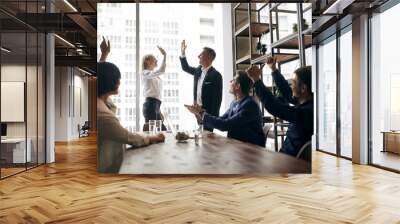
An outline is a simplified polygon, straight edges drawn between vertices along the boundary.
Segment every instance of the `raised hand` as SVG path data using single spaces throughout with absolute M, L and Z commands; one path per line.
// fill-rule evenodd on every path
M 102 54 L 109 54 L 110 52 L 110 43 L 108 39 L 107 43 L 105 39 L 103 35 L 103 40 L 100 45 L 100 47 Z
M 252 79 L 255 82 L 261 79 L 262 71 L 261 69 L 254 65 L 250 67 L 246 70 L 247 74 L 251 80 Z
M 185 40 L 183 40 L 181 44 L 181 54 L 184 55 L 185 55 L 185 51 L 187 47 L 186 42 L 185 44 Z
M 100 61 L 106 61 L 106 59 L 108 55 L 110 52 L 110 44 L 109 39 L 107 42 L 104 37 L 103 35 L 103 40 L 100 45 L 101 52 L 101 56 Z
M 273 71 L 277 70 L 276 65 L 276 58 L 274 57 L 267 57 L 266 62 L 268 66 L 269 66 L 272 71 Z
M 198 104 L 192 105 L 186 105 L 185 103 L 185 107 L 193 114 L 196 115 L 200 114 L 203 110 Z
M 166 54 L 165 50 L 159 46 L 157 46 L 157 47 L 163 56 L 167 55 Z
M 184 105 L 191 113 L 195 114 L 196 112 L 196 111 L 194 107 L 195 106 L 189 105 Z

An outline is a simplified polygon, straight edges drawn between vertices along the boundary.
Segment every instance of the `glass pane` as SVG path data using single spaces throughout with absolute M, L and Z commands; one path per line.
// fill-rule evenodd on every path
M 123 126 L 132 132 L 140 129 L 136 124 L 137 109 L 136 106 L 136 54 L 136 18 L 135 14 L 136 10 L 136 4 L 128 3 L 103 3 L 97 4 L 98 10 L 98 29 L 97 46 L 100 46 L 103 36 L 110 41 L 111 47 L 111 52 L 106 61 L 116 64 L 119 67 L 121 74 L 120 86 L 118 95 L 112 96 L 113 101 L 117 107 L 117 116 Z M 97 51 L 100 57 L 101 50 L 98 47 Z
M 293 78 L 294 72 L 296 69 L 300 67 L 300 60 L 296 60 L 282 64 L 281 65 L 281 72 L 285 79 L 289 80 Z
M 318 93 L 318 120 L 319 118 L 318 127 L 318 145 L 320 150 L 322 150 L 333 153 L 336 153 L 336 73 L 336 45 L 335 36 L 328 42 L 320 45 L 318 49 Z
M 25 165 L 26 159 L 30 160 L 30 151 L 26 152 L 26 145 L 25 101 L 26 79 L 26 32 L 22 32 L 18 33 L 1 33 L 1 46 L 3 50 L 1 50 L 1 97 L 1 110 L 2 136 L 1 145 L 2 177 L 8 176 L 21 171 L 25 170 Z
M 182 40 L 185 39 L 187 45 L 186 56 L 190 65 L 195 67 L 199 66 L 198 56 L 205 46 L 213 48 L 216 53 L 216 58 L 212 65 L 224 76 L 223 79 L 231 79 L 233 74 L 226 74 L 224 67 L 224 56 L 227 50 L 223 48 L 223 12 L 222 14 L 223 4 L 210 4 L 206 3 L 184 4 L 147 4 L 140 4 L 140 44 L 140 55 L 153 54 L 157 59 L 160 66 L 163 57 L 155 46 L 159 45 L 164 48 L 167 53 L 166 63 L 167 63 L 165 74 L 159 77 L 162 79 L 162 101 L 161 110 L 168 118 L 176 129 L 187 130 L 192 130 L 195 126 L 196 121 L 194 117 L 183 105 L 193 103 L 193 77 L 181 69 L 180 60 L 180 45 Z M 225 112 L 224 103 L 222 101 L 220 114 Z M 141 101 L 140 105 L 142 106 L 144 99 L 142 89 L 141 91 Z M 193 24 L 199 24 L 199 29 L 193 29 Z M 142 114 L 140 121 L 142 126 L 144 121 Z M 153 15 L 162 15 L 162 17 L 156 17 Z M 197 14 L 193 14 L 193 12 L 202 12 Z
M 398 60 L 398 52 L 400 52 L 399 33 L 392 27 L 397 27 L 397 24 L 400 19 L 400 6 L 399 4 L 382 13 L 374 15 L 371 20 L 372 32 L 372 48 L 371 57 L 372 61 L 371 94 L 372 92 L 371 101 L 371 116 L 372 123 L 371 127 L 372 137 L 372 163 L 398 170 L 400 170 L 400 132 L 400 108 L 398 95 L 400 95 L 400 66 Z M 382 132 L 389 132 L 384 136 Z
M 298 22 L 297 13 L 297 9 L 296 4 L 290 3 L 284 3 L 277 6 L 278 10 L 289 10 L 287 11 L 278 11 L 278 21 L 279 39 L 281 39 L 287 36 L 297 32 L 297 20 Z M 273 12 L 273 17 L 275 17 L 275 12 Z
M 310 47 L 306 49 L 305 50 L 305 54 L 306 64 L 307 66 L 311 66 L 313 62 L 312 59 L 313 61 L 312 54 L 312 48 Z
M 341 144 L 340 148 L 341 152 L 341 155 L 351 158 L 352 156 L 352 35 L 351 31 L 347 32 L 340 37 L 340 95 L 340 117 L 341 125 L 340 123 L 341 131 L 341 135 L 340 140 Z
M 304 18 L 306 25 L 307 23 L 308 28 L 311 28 L 312 20 L 312 9 L 310 9 L 312 8 L 308 9 L 310 6 L 311 8 L 311 3 L 303 3 L 303 20 Z M 305 11 L 307 9 L 309 10 Z
M 259 22 L 266 23 L 270 24 L 269 13 L 269 8 L 268 4 L 265 6 L 266 3 L 256 3 L 257 5 L 257 9 L 260 9 L 262 6 L 262 8 L 263 9 L 259 10 L 260 20 Z

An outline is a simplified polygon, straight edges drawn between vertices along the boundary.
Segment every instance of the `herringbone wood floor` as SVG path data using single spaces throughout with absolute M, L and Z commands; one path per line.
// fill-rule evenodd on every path
M 0 223 L 178 223 L 374 223 L 400 223 L 400 175 L 368 166 L 352 165 L 350 161 L 336 158 L 316 151 L 313 155 L 313 175 L 277 175 L 265 177 L 146 177 L 101 175 L 96 173 L 96 144 L 94 136 L 66 144 L 57 144 L 56 163 L 40 167 L 7 179 L 0 181 Z

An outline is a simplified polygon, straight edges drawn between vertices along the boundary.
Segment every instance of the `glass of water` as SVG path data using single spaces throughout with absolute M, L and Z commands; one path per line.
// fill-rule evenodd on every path
M 155 129 L 156 133 L 160 133 L 162 129 L 162 120 L 156 120 L 155 123 L 156 121 L 155 125 Z
M 149 134 L 155 134 L 156 132 L 156 120 L 149 120 Z
M 202 137 L 203 129 L 203 124 L 199 124 L 197 128 L 197 132 L 199 136 L 200 139 Z

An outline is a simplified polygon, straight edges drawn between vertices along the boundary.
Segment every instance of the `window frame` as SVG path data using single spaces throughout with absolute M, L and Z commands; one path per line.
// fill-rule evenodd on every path
M 316 109 L 315 113 L 317 125 L 316 126 L 316 150 L 318 151 L 349 160 L 352 160 L 352 158 L 342 155 L 341 144 L 341 121 L 340 112 L 341 96 L 340 85 L 341 77 L 340 56 L 341 36 L 348 32 L 352 32 L 352 24 L 351 17 L 346 16 L 330 27 L 326 31 L 322 33 L 320 37 L 314 38 L 317 40 L 315 44 L 316 46 L 315 56 L 313 55 L 315 61 L 317 62 L 315 71 L 316 71 Z M 319 137 L 320 130 L 318 125 L 320 121 L 319 116 L 320 108 L 318 107 L 319 101 L 318 93 L 320 89 L 319 82 L 319 52 L 319 48 L 322 43 L 326 44 L 331 41 L 335 41 L 336 43 L 336 82 L 336 152 L 332 153 L 320 148 Z M 338 24 L 341 25 L 340 29 L 335 30 Z

